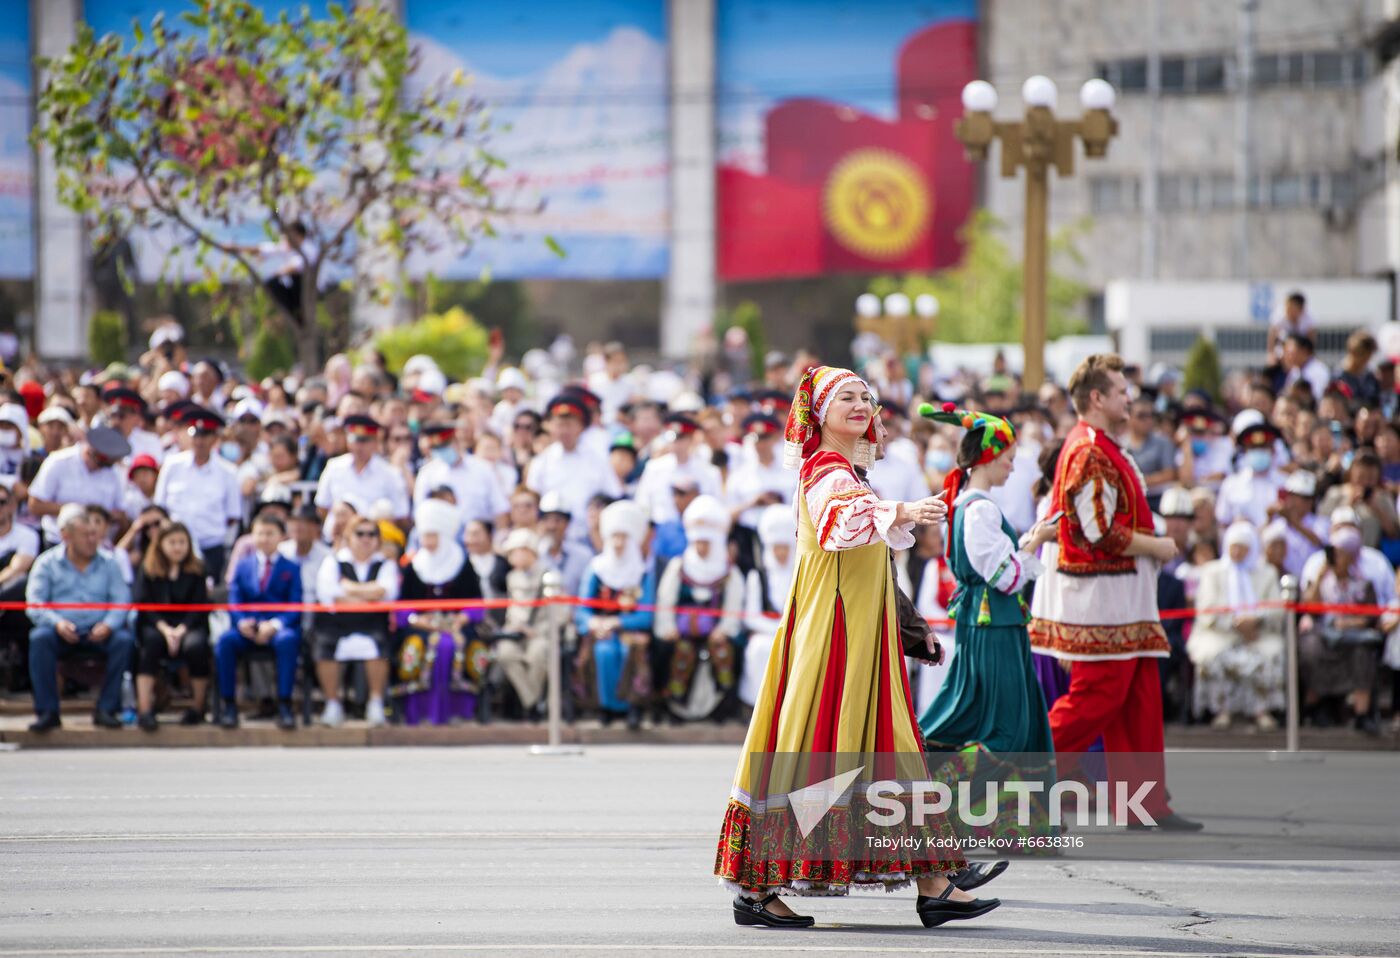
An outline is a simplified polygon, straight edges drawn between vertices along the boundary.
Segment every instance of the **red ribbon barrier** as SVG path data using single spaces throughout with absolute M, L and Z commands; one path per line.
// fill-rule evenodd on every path
M 323 612 L 327 613 L 460 611 L 502 609 L 515 605 L 536 608 L 553 606 L 586 607 L 609 613 L 623 613 L 636 611 L 655 612 L 660 609 L 656 604 L 624 606 L 616 602 L 570 596 L 559 596 L 518 602 L 508 599 L 454 600 L 448 599 L 355 603 L 332 605 L 309 603 L 210 603 L 188 604 L 132 603 L 54 603 L 0 602 L 0 611 L 38 609 L 61 611 L 103 611 L 126 610 L 142 612 L 210 612 L 222 610 L 256 613 L 302 612 Z M 1365 605 L 1351 605 L 1274 601 L 1236 609 L 1231 607 L 1171 609 L 1159 612 L 1163 621 L 1191 619 L 1204 614 L 1219 615 L 1287 611 L 1304 614 L 1383 615 L 1400 612 L 1400 608 Z M 725 618 L 747 616 L 745 612 L 730 613 L 724 610 L 698 607 L 675 607 L 672 611 L 678 615 L 700 615 Z M 927 622 L 934 628 L 952 628 L 953 619 L 928 618 Z M 763 613 L 763 618 L 778 619 L 781 613 Z

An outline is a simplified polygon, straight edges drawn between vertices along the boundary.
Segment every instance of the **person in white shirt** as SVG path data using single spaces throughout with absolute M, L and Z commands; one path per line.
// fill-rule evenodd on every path
M 603 347 L 605 369 L 590 377 L 589 384 L 593 392 L 599 396 L 602 424 L 610 426 L 617 421 L 620 408 L 631 401 L 635 396 L 637 390 L 633 380 L 625 347 L 620 342 L 610 342 Z
M 704 454 L 705 447 L 699 445 L 697 434 L 701 427 L 696 419 L 685 413 L 673 413 L 664 420 L 671 434 L 671 447 L 668 453 L 648 460 L 637 486 L 636 500 L 654 525 L 672 522 L 679 517 L 671 490 L 677 479 L 686 478 L 694 480 L 701 495 L 719 498 L 722 494 L 722 480 L 720 472 Z
M 1357 569 L 1361 577 L 1371 584 L 1375 593 L 1377 606 L 1389 606 L 1396 598 L 1396 578 L 1394 569 L 1381 551 L 1363 544 L 1357 558 Z M 1325 550 L 1319 550 L 1308 557 L 1303 564 L 1299 580 L 1300 594 L 1305 593 L 1323 576 L 1327 566 Z M 1355 509 L 1349 506 L 1342 506 L 1331 513 L 1329 534 L 1337 529 L 1349 527 L 1359 533 L 1361 526 L 1360 519 Z
M 777 450 L 784 426 L 776 417 L 754 412 L 743 419 L 745 443 L 752 451 L 751 455 L 744 456 L 740 465 L 731 469 L 726 481 L 724 498 L 734 524 L 734 537 L 739 547 L 738 564 L 744 572 L 753 569 L 758 559 L 760 521 L 770 507 L 789 502 L 797 481 L 797 472 L 784 467 Z
M 447 421 L 423 425 L 422 433 L 427 442 L 429 457 L 420 468 L 414 486 L 415 510 L 436 489 L 445 486 L 452 490 L 459 515 L 459 525 L 452 538 L 457 539 L 468 522 L 478 519 L 491 522 L 500 528 L 508 520 L 509 500 L 490 465 L 470 453 L 465 452 L 457 440 L 456 425 Z
M 547 429 L 554 441 L 541 453 L 532 459 L 527 469 L 525 484 L 543 498 L 553 492 L 562 510 L 571 516 L 567 538 L 582 543 L 588 543 L 587 505 L 599 492 L 612 496 L 618 491 L 616 480 L 608 466 L 607 454 L 596 455 L 582 448 L 580 440 L 591 415 L 583 399 L 566 391 L 551 399 L 546 410 Z
M 319 247 L 311 237 L 305 223 L 294 221 L 286 226 L 287 235 L 282 240 L 244 248 L 244 252 L 262 256 L 264 275 L 268 276 L 264 286 L 274 301 L 292 316 L 300 318 L 302 314 L 302 295 L 304 276 L 319 257 Z
M 1298 333 L 1311 337 L 1315 329 L 1315 323 L 1306 308 L 1306 300 L 1304 294 L 1299 291 L 1294 291 L 1287 298 L 1283 306 L 1271 320 L 1267 337 L 1267 355 L 1270 363 L 1281 362 L 1284 345 L 1284 341 L 1289 334 Z
M 166 510 L 172 520 L 185 524 L 203 558 L 208 573 L 216 582 L 222 579 L 231 527 L 242 521 L 243 504 L 234 467 L 221 457 L 213 455 L 224 421 L 218 414 L 206 409 L 186 412 L 182 420 L 187 424 L 191 445 L 189 450 L 171 454 L 161 469 L 152 501 Z
M 384 725 L 386 720 L 383 699 L 388 684 L 389 620 L 388 612 L 344 612 L 316 614 L 314 653 L 318 681 L 327 702 L 320 722 L 333 727 L 343 723 L 344 713 L 340 698 L 341 661 L 364 660 L 370 695 L 365 716 L 371 728 Z M 400 583 L 397 565 L 380 557 L 381 534 L 378 522 L 361 516 L 351 524 L 347 547 L 343 547 L 323 561 L 317 577 L 316 595 L 319 604 L 330 605 L 389 602 L 397 600 Z
M 407 524 L 410 511 L 409 496 L 402 474 L 377 452 L 381 425 L 370 416 L 355 414 L 344 417 L 344 423 L 351 451 L 328 461 L 318 481 L 314 502 L 324 517 L 335 503 L 342 501 L 373 503 L 380 499 L 389 501 L 392 519 L 402 526 Z
M 880 403 L 879 414 L 887 439 L 883 443 L 885 454 L 878 458 L 867 472 L 867 481 L 881 499 L 896 501 L 917 501 L 930 495 L 928 482 L 920 467 L 917 450 L 909 457 L 910 441 L 900 436 L 900 425 L 906 416 L 905 408 L 896 402 L 888 401 Z
M 1227 476 L 1222 483 L 1216 502 L 1216 515 L 1220 528 L 1226 529 L 1237 520 L 1245 520 L 1257 529 L 1262 529 L 1270 519 L 1269 507 L 1277 504 L 1284 479 L 1275 469 L 1275 445 L 1281 434 L 1271 425 L 1261 423 L 1247 427 L 1240 431 L 1236 441 L 1242 455 L 1241 468 Z
M 572 395 L 581 401 L 588 415 L 584 430 L 579 439 L 580 446 L 587 452 L 598 458 L 606 460 L 611 443 L 611 431 L 602 424 L 602 399 L 588 388 L 575 384 L 562 387 L 561 394 Z
M 118 432 L 106 427 L 93 427 L 80 444 L 56 451 L 45 458 L 29 488 L 28 510 L 31 516 L 40 517 L 43 534 L 50 542 L 57 542 L 61 536 L 55 519 L 64 504 L 101 505 L 123 525 L 127 515 L 122 511 L 123 491 L 121 478 L 112 467 L 130 454 L 130 446 Z
M 1315 356 L 1315 347 L 1312 338 L 1302 333 L 1291 333 L 1284 339 L 1283 362 L 1288 371 L 1284 379 L 1283 390 L 1286 394 L 1298 381 L 1305 381 L 1310 388 L 1316 401 L 1320 402 L 1331 380 L 1331 373 L 1327 365 Z
M 1286 543 L 1284 570 L 1295 577 L 1301 576 L 1305 563 L 1310 556 L 1323 550 L 1329 531 L 1329 522 L 1314 513 L 1316 501 L 1316 478 L 1313 473 L 1300 468 L 1285 479 L 1281 500 L 1268 510 L 1275 516 L 1265 530 L 1265 539 L 1271 533 L 1282 534 Z
M 1177 441 L 1189 440 L 1194 467 L 1193 478 L 1194 486 L 1218 490 L 1223 480 L 1233 469 L 1234 444 L 1220 432 L 1224 419 L 1210 408 L 1192 408 L 1184 413 Z
M 39 535 L 34 529 L 15 522 L 16 498 L 11 490 L 0 485 L 0 602 L 24 602 L 29 569 L 40 551 Z M 13 645 L 17 650 L 25 646 L 29 632 L 29 622 L 23 608 L 0 612 L 0 646 Z
M 166 451 L 159 437 L 143 428 L 148 405 L 139 393 L 122 385 L 105 389 L 103 396 L 106 407 L 104 415 L 107 424 L 121 433 L 131 447 L 131 456 L 148 455 L 160 463 Z
M 757 534 L 762 550 L 761 560 L 746 576 L 743 626 L 749 631 L 738 688 L 739 699 L 751 706 L 757 701 L 761 683 L 779 624 L 779 614 L 784 611 L 796 566 L 796 517 L 792 508 L 784 504 L 774 504 L 762 509 Z

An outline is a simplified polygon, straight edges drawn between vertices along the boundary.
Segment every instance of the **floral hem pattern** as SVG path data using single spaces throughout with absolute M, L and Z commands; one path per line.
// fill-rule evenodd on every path
M 867 857 L 833 854 L 832 849 L 851 847 L 853 810 L 846 806 L 833 807 L 807 836 L 800 836 L 790 813 L 767 812 L 756 832 L 750 808 L 734 798 L 729 801 L 716 853 L 715 873 L 726 886 L 742 893 L 770 892 L 798 896 L 845 896 L 854 887 L 895 891 L 919 879 L 966 868 L 966 860 L 955 848 L 948 848 L 932 856 L 903 849 L 880 850 Z M 912 826 L 907 830 L 928 839 L 946 840 L 952 835 L 946 824 L 939 826 Z

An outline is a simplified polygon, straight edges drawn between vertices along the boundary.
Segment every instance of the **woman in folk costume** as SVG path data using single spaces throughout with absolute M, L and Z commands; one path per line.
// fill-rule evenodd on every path
M 1011 472 L 1016 435 L 1010 423 L 988 413 L 968 413 L 946 402 L 939 411 L 926 404 L 920 411 L 926 418 L 967 428 L 957 452 L 957 466 L 945 477 L 945 499 L 951 503 L 947 553 L 959 587 L 948 610 L 955 622 L 955 651 L 948 676 L 935 699 L 919 720 L 931 750 L 943 751 L 978 746 L 994 753 L 1052 753 L 1053 745 L 1044 697 L 1033 668 L 1026 626 L 1029 611 L 1020 591 L 1045 571 L 1033 553 L 1056 535 L 1055 525 L 1042 519 L 1021 541 L 988 492 L 1005 483 Z
M 477 692 L 463 680 L 468 644 L 477 643 L 474 624 L 464 611 L 426 610 L 394 613 L 401 640 L 396 662 L 398 683 L 392 691 L 401 698 L 405 723 L 446 724 L 454 719 L 470 719 L 477 713 Z M 414 516 L 419 545 L 405 569 L 400 595 L 404 601 L 431 600 L 481 600 L 482 593 L 478 575 L 455 537 L 460 518 L 456 507 L 442 500 L 430 498 L 419 503 Z
M 1198 718 L 1206 711 L 1213 712 L 1213 726 L 1228 729 L 1233 714 L 1246 715 L 1265 731 L 1278 728 L 1272 711 L 1284 709 L 1284 610 L 1254 608 L 1260 604 L 1277 603 L 1282 599 L 1281 583 L 1270 567 L 1259 561 L 1260 547 L 1256 528 L 1250 521 L 1241 519 L 1228 526 L 1223 543 L 1225 556 L 1204 566 L 1195 600 L 1198 613 L 1186 650 L 1196 670 L 1194 711 Z M 1222 608 L 1237 611 L 1219 613 Z
M 782 609 L 788 595 L 796 564 L 795 543 L 797 528 L 792 506 L 783 504 L 767 506 L 760 515 L 758 526 L 758 538 L 761 545 L 761 560 L 746 579 L 744 625 L 748 632 L 739 687 L 739 699 L 750 707 L 757 701 L 764 670 L 767 664 L 779 623 L 777 616 Z
M 742 630 L 744 583 L 740 571 L 731 564 L 729 548 L 730 513 L 717 498 L 701 494 L 687 506 L 682 516 L 687 545 L 682 555 L 669 563 L 657 585 L 655 631 L 659 644 L 656 674 L 665 681 L 664 694 L 670 714 L 690 719 L 712 717 L 721 721 L 732 708 L 740 663 L 737 640 Z M 702 658 L 708 661 L 710 682 L 696 683 Z
M 579 598 L 615 604 L 616 608 L 580 605 L 574 615 L 579 637 L 574 683 L 576 696 L 581 705 L 598 707 L 604 725 L 626 712 L 630 728 L 639 727 L 644 706 L 652 700 L 653 684 L 649 656 L 655 596 L 655 578 L 641 548 L 649 526 L 645 512 L 634 501 L 620 500 L 606 507 L 599 518 L 604 550 L 589 562 Z
M 739 893 L 732 906 L 737 924 L 807 928 L 814 919 L 794 914 L 777 895 L 845 895 L 853 886 L 892 890 L 918 881 L 918 915 L 926 926 L 983 914 L 1000 904 L 994 899 L 977 901 L 946 878 L 967 864 L 957 851 L 938 844 L 955 838 L 946 820 L 934 815 L 909 828 L 920 849 L 877 850 L 853 841 L 851 829 L 861 829 L 865 783 L 855 779 L 866 765 L 876 766 L 870 780 L 898 765 L 899 779 L 928 777 L 922 754 L 922 737 L 911 705 L 897 625 L 890 547 L 908 548 L 913 524 L 939 522 L 946 510 L 937 496 L 910 503 L 882 501 L 857 477 L 854 466 L 869 467 L 874 460 L 874 404 L 868 385 L 848 370 L 823 367 L 808 370 L 797 389 L 786 427 L 785 461 L 800 470 L 795 506 L 798 522 L 798 562 L 732 786 L 717 850 L 715 872 L 725 886 Z M 818 783 L 851 755 L 853 768 L 837 780 L 853 783 L 801 840 L 792 831 L 793 807 L 768 798 Z M 812 835 L 833 840 L 823 854 L 810 854 Z M 804 768 L 780 774 L 792 755 Z

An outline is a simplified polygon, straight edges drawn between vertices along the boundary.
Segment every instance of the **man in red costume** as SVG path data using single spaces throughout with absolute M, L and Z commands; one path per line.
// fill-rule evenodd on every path
M 1065 757 L 1084 752 L 1102 735 L 1111 783 L 1126 783 L 1128 797 L 1136 794 L 1143 783 L 1153 783 L 1140 805 L 1160 830 L 1195 831 L 1203 827 L 1170 811 L 1165 787 L 1164 736 L 1158 659 L 1169 656 L 1169 645 L 1159 617 L 1157 602 L 1157 567 L 1175 557 L 1178 548 L 1172 538 L 1156 537 L 1141 472 L 1113 437 L 1127 427 L 1130 398 L 1121 358 L 1110 353 L 1088 356 L 1069 379 L 1069 393 L 1080 418 L 1066 440 L 1058 462 L 1051 498 L 1052 510 L 1065 513 L 1058 526 L 1057 560 L 1037 585 L 1037 600 L 1029 632 L 1033 649 L 1070 665 L 1070 688 L 1052 707 L 1049 717 L 1056 752 Z M 1148 824 L 1128 816 L 1130 828 Z

